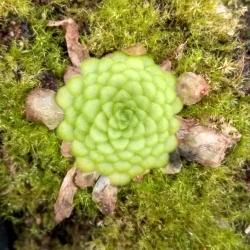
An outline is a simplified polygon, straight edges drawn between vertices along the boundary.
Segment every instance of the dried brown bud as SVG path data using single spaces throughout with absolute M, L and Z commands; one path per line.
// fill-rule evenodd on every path
M 203 96 L 207 94 L 210 88 L 203 77 L 201 75 L 197 75 L 191 72 L 188 72 L 181 74 L 177 81 L 177 85 L 176 87 L 177 93 L 180 98 L 184 104 L 189 105 L 195 104 L 201 100 Z

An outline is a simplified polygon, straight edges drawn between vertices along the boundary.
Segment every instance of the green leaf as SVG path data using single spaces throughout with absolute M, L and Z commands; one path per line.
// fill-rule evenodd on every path
M 133 69 L 126 69 L 125 71 L 124 69 L 123 75 L 127 77 L 128 79 L 138 82 L 141 80 L 140 75 L 139 75 L 137 70 Z
M 109 120 L 109 126 L 114 129 L 118 129 L 119 130 L 118 122 L 115 118 L 114 116 L 111 116 Z
M 86 135 L 84 142 L 85 146 L 89 149 L 91 150 L 95 150 L 96 148 L 96 143 L 91 139 L 90 135 Z
M 107 83 L 109 85 L 114 87 L 118 89 L 118 90 L 121 89 L 125 82 L 127 82 L 127 79 L 125 75 L 124 77 L 124 74 L 115 73 L 111 75 Z
M 113 112 L 114 114 L 118 111 L 124 108 L 124 104 L 120 102 L 115 102 L 114 105 Z
M 115 170 L 113 165 L 109 163 L 103 162 L 96 165 L 98 166 L 96 166 L 98 173 L 99 173 L 103 176 L 108 176 L 114 173 Z
M 144 69 L 144 65 L 142 61 L 140 56 L 131 56 L 127 58 L 125 62 L 128 67 L 131 68 L 138 70 L 140 70 Z
M 144 70 L 142 70 L 138 72 L 141 78 L 141 81 L 152 82 L 153 80 L 152 73 L 151 75 L 148 71 Z
M 132 110 L 124 108 L 126 109 L 122 110 L 121 114 L 120 115 L 120 120 L 126 121 L 130 121 L 132 118 L 134 114 L 134 112 Z
M 137 152 L 144 148 L 145 146 L 145 138 L 139 138 L 137 139 L 133 139 L 129 140 L 129 142 L 127 148 L 129 150 L 133 152 Z
M 151 73 L 151 74 L 156 75 L 162 75 L 163 71 L 162 70 L 159 66 L 154 64 L 155 65 L 151 65 L 145 68 L 145 69 Z
M 119 161 L 119 159 L 117 155 L 115 154 L 109 154 L 111 155 L 106 155 L 105 158 L 108 162 L 113 163 Z
M 120 186 L 118 185 L 123 185 L 127 184 L 130 180 L 131 179 L 128 175 L 123 173 L 118 173 L 116 172 L 111 175 L 109 177 L 110 182 L 114 185 Z
M 97 143 L 104 142 L 108 140 L 108 138 L 107 133 L 104 132 L 100 130 L 94 126 L 92 126 L 90 130 L 90 136 L 93 141 Z
M 147 113 L 143 110 L 139 108 L 138 107 L 135 111 L 136 117 L 137 117 L 139 121 L 141 121 L 145 120 L 146 116 L 147 118 Z
M 80 65 L 80 71 L 83 76 L 87 75 L 88 73 L 95 72 L 97 70 L 99 62 L 99 60 L 95 58 L 90 58 L 86 60 Z
M 64 87 L 59 88 L 59 90 L 58 90 L 55 98 L 58 105 L 58 106 L 64 110 L 72 106 L 73 103 L 75 98 L 74 96 L 70 94 L 70 93 L 66 87 L 67 86 L 62 86 Z
M 120 139 L 112 140 L 111 143 L 115 150 L 124 150 L 127 146 L 129 142 L 129 140 L 125 138 L 118 138 Z
M 103 72 L 99 74 L 98 75 L 96 79 L 96 84 L 104 86 L 106 86 L 109 78 L 111 77 L 111 73 L 109 72 Z
M 105 160 L 104 156 L 97 152 L 98 151 L 92 150 L 94 151 L 90 151 L 89 155 L 92 161 L 96 164 L 96 168 L 97 168 L 97 164 L 99 164 L 105 162 Z
M 166 81 L 166 80 L 163 75 L 155 75 L 153 79 L 153 81 L 158 90 L 164 92 L 167 86 Z
M 131 96 L 141 96 L 143 93 L 142 88 L 140 84 L 141 83 L 139 83 L 135 81 L 131 81 L 131 80 L 127 82 L 123 85 L 123 90 L 124 90 Z
M 115 62 L 110 69 L 110 71 L 114 73 L 118 73 L 123 72 L 126 68 L 127 70 L 127 65 L 123 62 Z
M 81 142 L 84 142 L 86 137 L 85 134 L 85 132 L 83 132 L 77 128 L 75 128 L 74 131 L 74 139 Z
M 95 171 L 96 169 L 95 170 L 95 165 L 91 160 L 89 157 L 79 158 L 78 156 L 76 159 L 76 163 L 77 169 L 78 167 L 81 171 L 86 173 Z
M 131 168 L 131 164 L 129 162 L 125 161 L 119 161 L 115 163 L 114 162 L 114 167 L 117 172 L 121 173 L 125 173 Z
M 149 156 L 146 157 L 141 161 L 140 166 L 145 169 L 149 169 L 153 167 L 154 166 L 156 161 L 155 157 L 149 155 Z
M 84 106 L 85 101 L 82 95 L 78 96 L 75 98 L 74 104 L 73 102 L 73 106 L 79 113 L 81 111 L 83 104 Z
M 149 109 L 149 113 L 148 113 L 151 118 L 156 122 L 157 122 L 162 118 L 163 114 L 163 110 L 161 106 L 157 104 L 152 102 Z
M 74 125 L 74 124 L 79 114 L 72 105 L 71 107 L 67 108 L 65 114 L 64 118 L 68 124 L 69 123 L 70 125 Z
M 150 102 L 148 98 L 144 96 L 139 95 L 134 97 L 134 101 L 136 102 L 137 107 L 147 112 L 147 110 L 151 102 Z
M 70 142 L 73 141 L 74 137 L 74 127 L 69 124 L 64 120 L 58 125 L 58 126 L 56 130 L 57 131 L 57 135 L 58 135 L 60 139 Z
M 113 86 L 106 86 L 102 88 L 100 92 L 100 97 L 101 103 L 105 104 L 107 102 L 111 101 L 117 93 L 118 92 L 117 88 L 116 88 Z
M 124 62 L 128 57 L 128 55 L 122 52 L 118 51 L 114 53 L 113 53 L 112 57 L 111 57 L 113 61 L 118 62 Z
M 134 164 L 140 164 L 141 160 L 142 162 L 142 157 L 140 157 L 140 156 L 135 154 L 130 160 L 131 163 Z
M 143 123 L 144 122 L 141 122 L 139 121 L 135 128 L 133 130 L 133 137 L 131 138 L 136 139 L 142 137 L 144 137 L 145 133 L 145 127 Z
M 90 100 L 86 102 L 85 103 L 82 109 L 83 114 L 87 117 L 86 118 L 90 120 L 91 121 L 95 120 L 94 119 L 101 110 L 101 103 L 99 99 L 93 99 L 91 100 Z
M 84 82 L 84 86 L 93 85 L 91 84 L 96 84 L 97 76 L 97 74 L 95 73 L 89 73 L 85 76 L 84 76 L 83 80 Z
M 83 89 L 84 84 L 83 77 L 81 76 L 75 76 L 71 77 L 66 83 L 66 86 L 68 90 L 71 94 L 75 96 L 80 95 Z
M 101 86 L 96 84 L 94 84 L 86 86 L 83 90 L 83 95 L 82 95 L 84 100 L 99 99 L 100 95 Z
M 125 103 L 125 107 L 133 111 L 136 110 L 137 106 L 134 100 L 132 99 L 130 100 Z
M 174 115 L 172 106 L 171 106 L 168 104 L 164 104 L 163 107 L 164 114 L 163 115 L 167 120 L 168 118 L 168 120 L 172 118 L 173 116 Z
M 143 55 L 142 54 L 141 59 L 143 63 L 145 68 L 147 67 L 155 64 L 154 60 L 148 55 Z
M 149 155 L 151 154 L 152 148 L 153 147 L 145 147 L 139 151 L 138 154 L 140 157 L 144 158 Z
M 114 60 L 110 59 L 112 58 L 105 57 L 103 59 L 102 57 L 99 61 L 99 63 L 97 69 L 98 73 L 108 71 L 114 63 Z
M 161 121 L 158 121 L 157 125 L 157 129 L 158 133 L 162 133 L 168 130 L 169 126 L 168 121 L 166 118 L 163 117 L 159 120 Z
M 83 157 L 88 155 L 89 151 L 83 143 L 76 140 L 75 139 L 72 143 L 71 147 L 71 151 L 74 156 L 79 157 Z
M 109 102 L 105 103 L 103 106 L 102 104 L 102 109 L 106 116 L 109 118 L 113 115 L 113 106 L 114 106 L 113 102 Z
M 129 120 L 127 120 L 125 115 L 121 115 L 121 112 L 118 113 L 120 113 L 119 117 L 120 115 L 120 119 L 117 119 L 118 128 L 121 130 L 123 130 L 127 128 L 129 124 Z
M 157 158 L 156 157 L 155 168 L 162 168 L 166 167 L 167 163 L 168 165 L 169 159 L 169 155 L 168 153 L 164 153 L 161 155 Z
M 106 155 L 113 154 L 115 151 L 111 144 L 109 143 L 111 142 L 104 142 L 102 143 L 98 143 L 97 148 L 98 152 L 104 155 Z
M 174 88 L 175 88 L 177 81 L 176 76 L 173 74 L 169 72 L 164 72 L 163 74 L 166 80 L 166 84 L 171 87 Z
M 108 119 L 104 112 L 103 111 L 99 113 L 96 117 L 94 121 L 94 125 L 99 129 L 105 132 L 109 131 L 108 130 Z
M 180 127 L 180 123 L 178 119 L 177 121 L 177 119 L 173 117 L 174 118 L 170 119 L 169 124 L 169 128 L 168 130 L 170 135 L 174 134 L 178 131 Z
M 139 121 L 137 117 L 135 116 L 137 115 L 133 115 L 132 119 L 130 121 L 129 127 L 132 129 L 133 128 L 137 125 Z
M 154 99 L 154 102 L 160 105 L 162 105 L 166 103 L 166 99 L 164 93 L 160 91 L 157 91 Z
M 153 100 L 155 98 L 156 92 L 156 88 L 152 82 L 148 82 L 144 81 L 142 83 L 141 81 L 141 85 L 143 90 L 144 97 L 145 95 L 149 100 Z
M 122 131 L 120 130 L 115 129 L 111 127 L 109 127 L 108 130 L 108 136 L 110 140 L 115 140 L 121 137 L 122 133 Z
M 164 147 L 165 147 L 165 151 L 169 153 L 173 151 L 177 148 L 178 144 L 178 141 L 175 135 L 170 135 L 172 136 L 169 136 L 165 142 Z
M 161 155 L 164 151 L 165 150 L 164 145 L 164 143 L 160 143 L 156 145 L 155 145 L 152 150 L 151 154 L 153 155 L 151 156 L 157 157 Z
M 142 175 L 145 170 L 139 166 L 137 165 L 134 166 L 133 165 L 129 171 L 128 170 L 128 175 L 132 178 L 134 178 L 138 176 Z
M 180 98 L 176 97 L 171 104 L 173 110 L 173 114 L 176 114 L 180 112 L 183 107 L 183 103 L 181 102 Z
M 126 91 L 122 90 L 120 90 L 114 97 L 114 102 L 121 102 L 123 103 L 131 99 L 131 97 Z
M 167 130 L 162 133 L 158 134 L 158 142 L 161 143 L 165 142 L 168 138 L 170 136 L 168 130 Z
M 127 138 L 127 139 L 131 138 L 134 132 L 133 129 L 132 129 L 129 127 L 125 129 L 122 131 L 122 137 Z
M 145 117 L 147 118 L 143 121 L 145 129 L 145 134 L 146 136 L 150 135 L 154 133 L 156 133 L 157 129 L 157 127 L 155 122 L 152 118 L 148 117 Z
M 146 140 L 146 146 L 151 147 L 155 145 L 156 145 L 156 144 L 158 141 L 158 136 L 155 132 L 154 134 L 150 135 L 145 138 Z
M 171 87 L 167 86 L 165 92 L 164 91 L 166 102 L 167 103 L 169 104 L 173 102 L 176 97 L 176 93 L 174 89 Z
M 124 150 L 122 151 L 117 153 L 117 154 L 120 158 L 122 160 L 129 161 L 131 158 L 132 157 L 134 156 L 134 153 L 128 150 Z
M 87 133 L 89 132 L 91 125 L 88 121 L 83 114 L 80 114 L 76 120 L 75 125 L 75 127 L 84 132 Z

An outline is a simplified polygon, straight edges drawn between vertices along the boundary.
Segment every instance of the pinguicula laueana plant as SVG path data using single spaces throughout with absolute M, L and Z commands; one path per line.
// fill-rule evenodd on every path
M 154 63 L 153 59 L 146 55 L 140 56 L 130 56 L 122 52 L 116 52 L 110 57 L 100 59 L 90 58 L 83 62 L 81 66 L 81 76 L 75 76 L 68 80 L 65 85 L 58 90 L 56 97 L 57 104 L 65 111 L 65 118 L 59 125 L 57 129 L 58 136 L 65 141 L 72 142 L 71 149 L 72 153 L 76 158 L 76 165 L 81 171 L 86 172 L 96 171 L 100 174 L 109 178 L 111 183 L 115 185 L 123 185 L 129 182 L 131 178 L 138 176 L 148 169 L 165 167 L 169 160 L 169 153 L 176 149 L 178 143 L 175 134 L 179 128 L 179 121 L 173 117 L 182 109 L 182 104 L 175 91 L 176 78 L 172 73 L 164 71 Z

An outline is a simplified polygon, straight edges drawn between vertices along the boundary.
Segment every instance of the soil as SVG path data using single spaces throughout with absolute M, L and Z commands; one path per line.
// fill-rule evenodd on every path
M 10 15 L 4 22 L 0 22 L 0 45 L 7 49 L 10 45 L 13 39 L 14 40 L 20 40 L 23 38 L 29 39 L 30 38 L 33 36 L 31 29 L 30 29 L 28 21 L 24 19 L 21 19 L 15 16 Z
M 4 23 L 0 23 L 0 45 L 6 48 L 10 46 L 12 40 L 17 40 L 21 38 L 22 32 L 21 24 L 21 20 L 15 17 L 9 17 Z
M 58 87 L 58 84 L 59 82 L 55 75 L 52 71 L 48 70 L 48 71 L 43 72 L 38 76 L 38 80 L 40 81 L 42 89 L 43 88 L 50 89 L 56 91 L 57 91 Z

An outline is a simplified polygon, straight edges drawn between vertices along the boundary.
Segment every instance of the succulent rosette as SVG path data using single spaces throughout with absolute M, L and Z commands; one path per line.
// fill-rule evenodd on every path
M 179 128 L 179 121 L 173 117 L 182 109 L 182 104 L 175 91 L 176 77 L 169 72 L 164 72 L 148 55 L 138 56 L 130 56 L 121 52 L 116 52 L 110 57 L 100 59 L 92 58 L 88 59 L 81 64 L 81 76 L 75 76 L 68 80 L 65 85 L 58 90 L 56 97 L 57 104 L 65 111 L 64 119 L 59 125 L 57 129 L 58 136 L 65 141 L 72 142 L 71 149 L 72 153 L 76 158 L 76 165 L 81 171 L 86 172 L 96 171 L 109 178 L 111 183 L 115 185 L 124 185 L 133 178 L 141 174 L 147 169 L 164 167 L 168 163 L 169 153 L 176 149 L 178 143 L 175 134 Z

